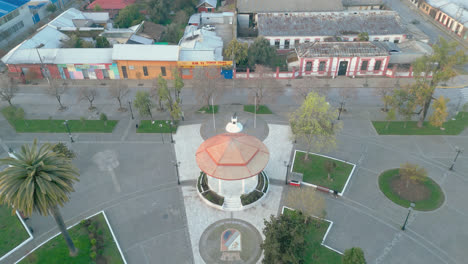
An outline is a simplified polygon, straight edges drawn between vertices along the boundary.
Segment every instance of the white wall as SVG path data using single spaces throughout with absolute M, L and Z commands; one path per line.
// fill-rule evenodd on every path
M 339 66 L 340 62 L 348 61 L 347 72 L 345 76 L 379 76 L 384 74 L 384 68 L 387 63 L 388 57 L 384 56 L 378 56 L 376 57 L 363 57 L 341 58 L 337 57 L 323 58 L 305 58 L 300 71 L 302 75 L 307 76 L 329 76 L 334 77 L 338 75 Z M 324 72 L 319 72 L 319 67 L 320 61 L 326 61 L 325 70 Z M 368 64 L 367 71 L 361 71 L 361 67 L 364 60 L 368 60 Z M 374 71 L 376 60 L 382 60 L 381 65 L 379 70 Z M 312 62 L 312 72 L 306 72 L 307 62 Z
M 34 25 L 33 19 L 32 18 L 33 14 L 29 11 L 27 4 L 24 5 L 18 8 L 19 12 L 19 15 L 1 26 L 0 27 L 0 32 L 2 32 L 12 27 L 18 23 L 22 21 L 24 25 L 21 29 L 17 30 L 14 34 L 11 34 L 8 38 L 4 39 L 0 39 L 0 47 L 3 47 L 7 45 L 9 40 L 10 41 L 19 35 L 25 32 Z

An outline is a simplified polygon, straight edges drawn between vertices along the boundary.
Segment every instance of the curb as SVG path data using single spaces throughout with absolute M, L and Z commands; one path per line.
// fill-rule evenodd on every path
M 34 237 L 26 224 L 20 215 L 18 211 L 19 210 L 15 210 L 16 214 L 23 226 L 26 230 L 29 236 L 29 238 L 28 238 L 11 250 L 4 255 L 0 257 L 0 261 L 1 261 L 6 258 L 19 249 L 34 238 Z

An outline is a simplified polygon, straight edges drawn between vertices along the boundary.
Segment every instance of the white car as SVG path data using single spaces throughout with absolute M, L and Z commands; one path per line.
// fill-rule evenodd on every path
M 215 31 L 216 27 L 215 29 L 215 26 L 209 25 L 205 25 L 204 24 L 203 29 L 210 31 Z

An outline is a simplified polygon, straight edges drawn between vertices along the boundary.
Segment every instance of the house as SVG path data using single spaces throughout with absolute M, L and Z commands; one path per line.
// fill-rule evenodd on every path
M 85 8 L 88 10 L 93 10 L 98 6 L 104 11 L 108 12 L 112 18 L 116 16 L 120 10 L 124 8 L 129 5 L 133 4 L 137 1 L 135 0 L 95 0 Z
M 297 55 L 297 61 L 290 62 L 290 66 L 298 67 L 299 75 L 304 76 L 331 77 L 342 76 L 354 77 L 367 76 L 384 76 L 389 62 L 389 52 L 385 49 L 371 42 L 313 42 L 301 44 L 294 49 Z
M 428 15 L 445 27 L 450 31 L 457 35 L 466 41 L 468 41 L 468 1 L 464 0 L 419 0 L 419 6 L 420 10 Z
M 426 55 L 431 55 L 433 52 L 432 48 L 426 43 L 421 41 L 415 40 L 411 40 L 398 44 L 394 44 L 390 42 L 379 42 L 373 44 L 380 45 L 384 48 L 390 53 L 390 57 L 389 62 L 387 68 L 386 76 L 394 78 L 395 77 L 399 78 L 406 77 L 413 77 L 413 73 L 412 64 L 418 59 Z
M 199 0 L 199 2 L 197 6 L 196 7 L 199 13 L 206 12 L 212 12 L 216 9 L 217 5 L 217 0 Z
M 177 62 L 179 58 L 179 46 L 175 45 L 148 45 L 126 44 L 117 44 L 113 46 L 112 59 L 118 65 L 119 73 L 122 79 L 153 79 L 159 77 L 160 75 L 165 78 L 172 78 L 172 70 L 177 67 Z
M 390 11 L 359 11 L 300 13 L 268 13 L 258 14 L 258 34 L 269 40 L 271 45 L 281 50 L 287 50 L 292 49 L 300 44 L 304 43 L 334 40 L 343 41 L 357 41 L 359 33 L 367 33 L 370 41 L 381 41 L 398 43 L 404 41 L 406 37 L 404 29 L 396 12 Z
M 383 5 L 383 0 L 342 0 L 343 5 L 346 10 L 353 10 L 351 11 L 360 10 L 378 10 L 382 9 Z
M 143 21 L 137 29 L 135 33 L 128 39 L 127 44 L 152 44 L 156 42 L 159 42 L 166 28 L 165 26 L 158 24 L 153 23 L 149 21 Z

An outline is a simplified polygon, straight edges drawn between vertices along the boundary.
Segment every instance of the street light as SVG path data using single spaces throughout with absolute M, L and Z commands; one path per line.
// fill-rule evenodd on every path
M 75 142 L 74 141 L 70 131 L 70 129 L 68 125 L 68 120 L 65 120 L 63 124 L 66 126 L 70 139 L 71 143 Z
M 289 184 L 288 183 L 288 175 L 289 171 L 290 163 L 289 163 L 286 161 L 284 161 L 284 166 L 286 166 L 287 170 L 286 169 L 285 181 L 285 185 Z
M 161 135 L 163 145 L 164 143 L 164 139 L 162 131 L 163 124 L 161 123 L 160 122 L 159 126 L 161 129 L 160 133 Z
M 130 111 L 131 113 L 131 117 L 133 121 L 134 118 L 131 104 L 131 101 L 128 101 Z
M 344 108 L 345 102 L 340 102 L 339 114 L 337 120 L 340 120 L 340 117 L 342 112 Z
M 455 147 L 456 153 L 456 155 L 454 159 L 450 168 L 448 169 L 451 171 L 453 170 L 455 163 L 459 155 L 459 154 L 463 152 L 462 148 L 461 150 L 458 146 Z
M 173 123 L 171 120 L 170 122 L 166 120 L 166 124 L 168 124 L 170 129 L 170 133 L 171 143 L 174 143 L 172 132 L 172 127 Z
M 408 209 L 408 213 L 403 226 L 402 225 L 401 230 L 403 230 L 403 232 L 406 228 L 407 223 L 411 212 L 413 208 L 415 205 L 414 203 L 410 203 L 410 207 Z
M 177 179 L 178 185 L 180 185 L 180 181 L 179 168 L 181 162 L 177 162 L 173 161 L 173 165 L 175 166 L 176 170 Z

